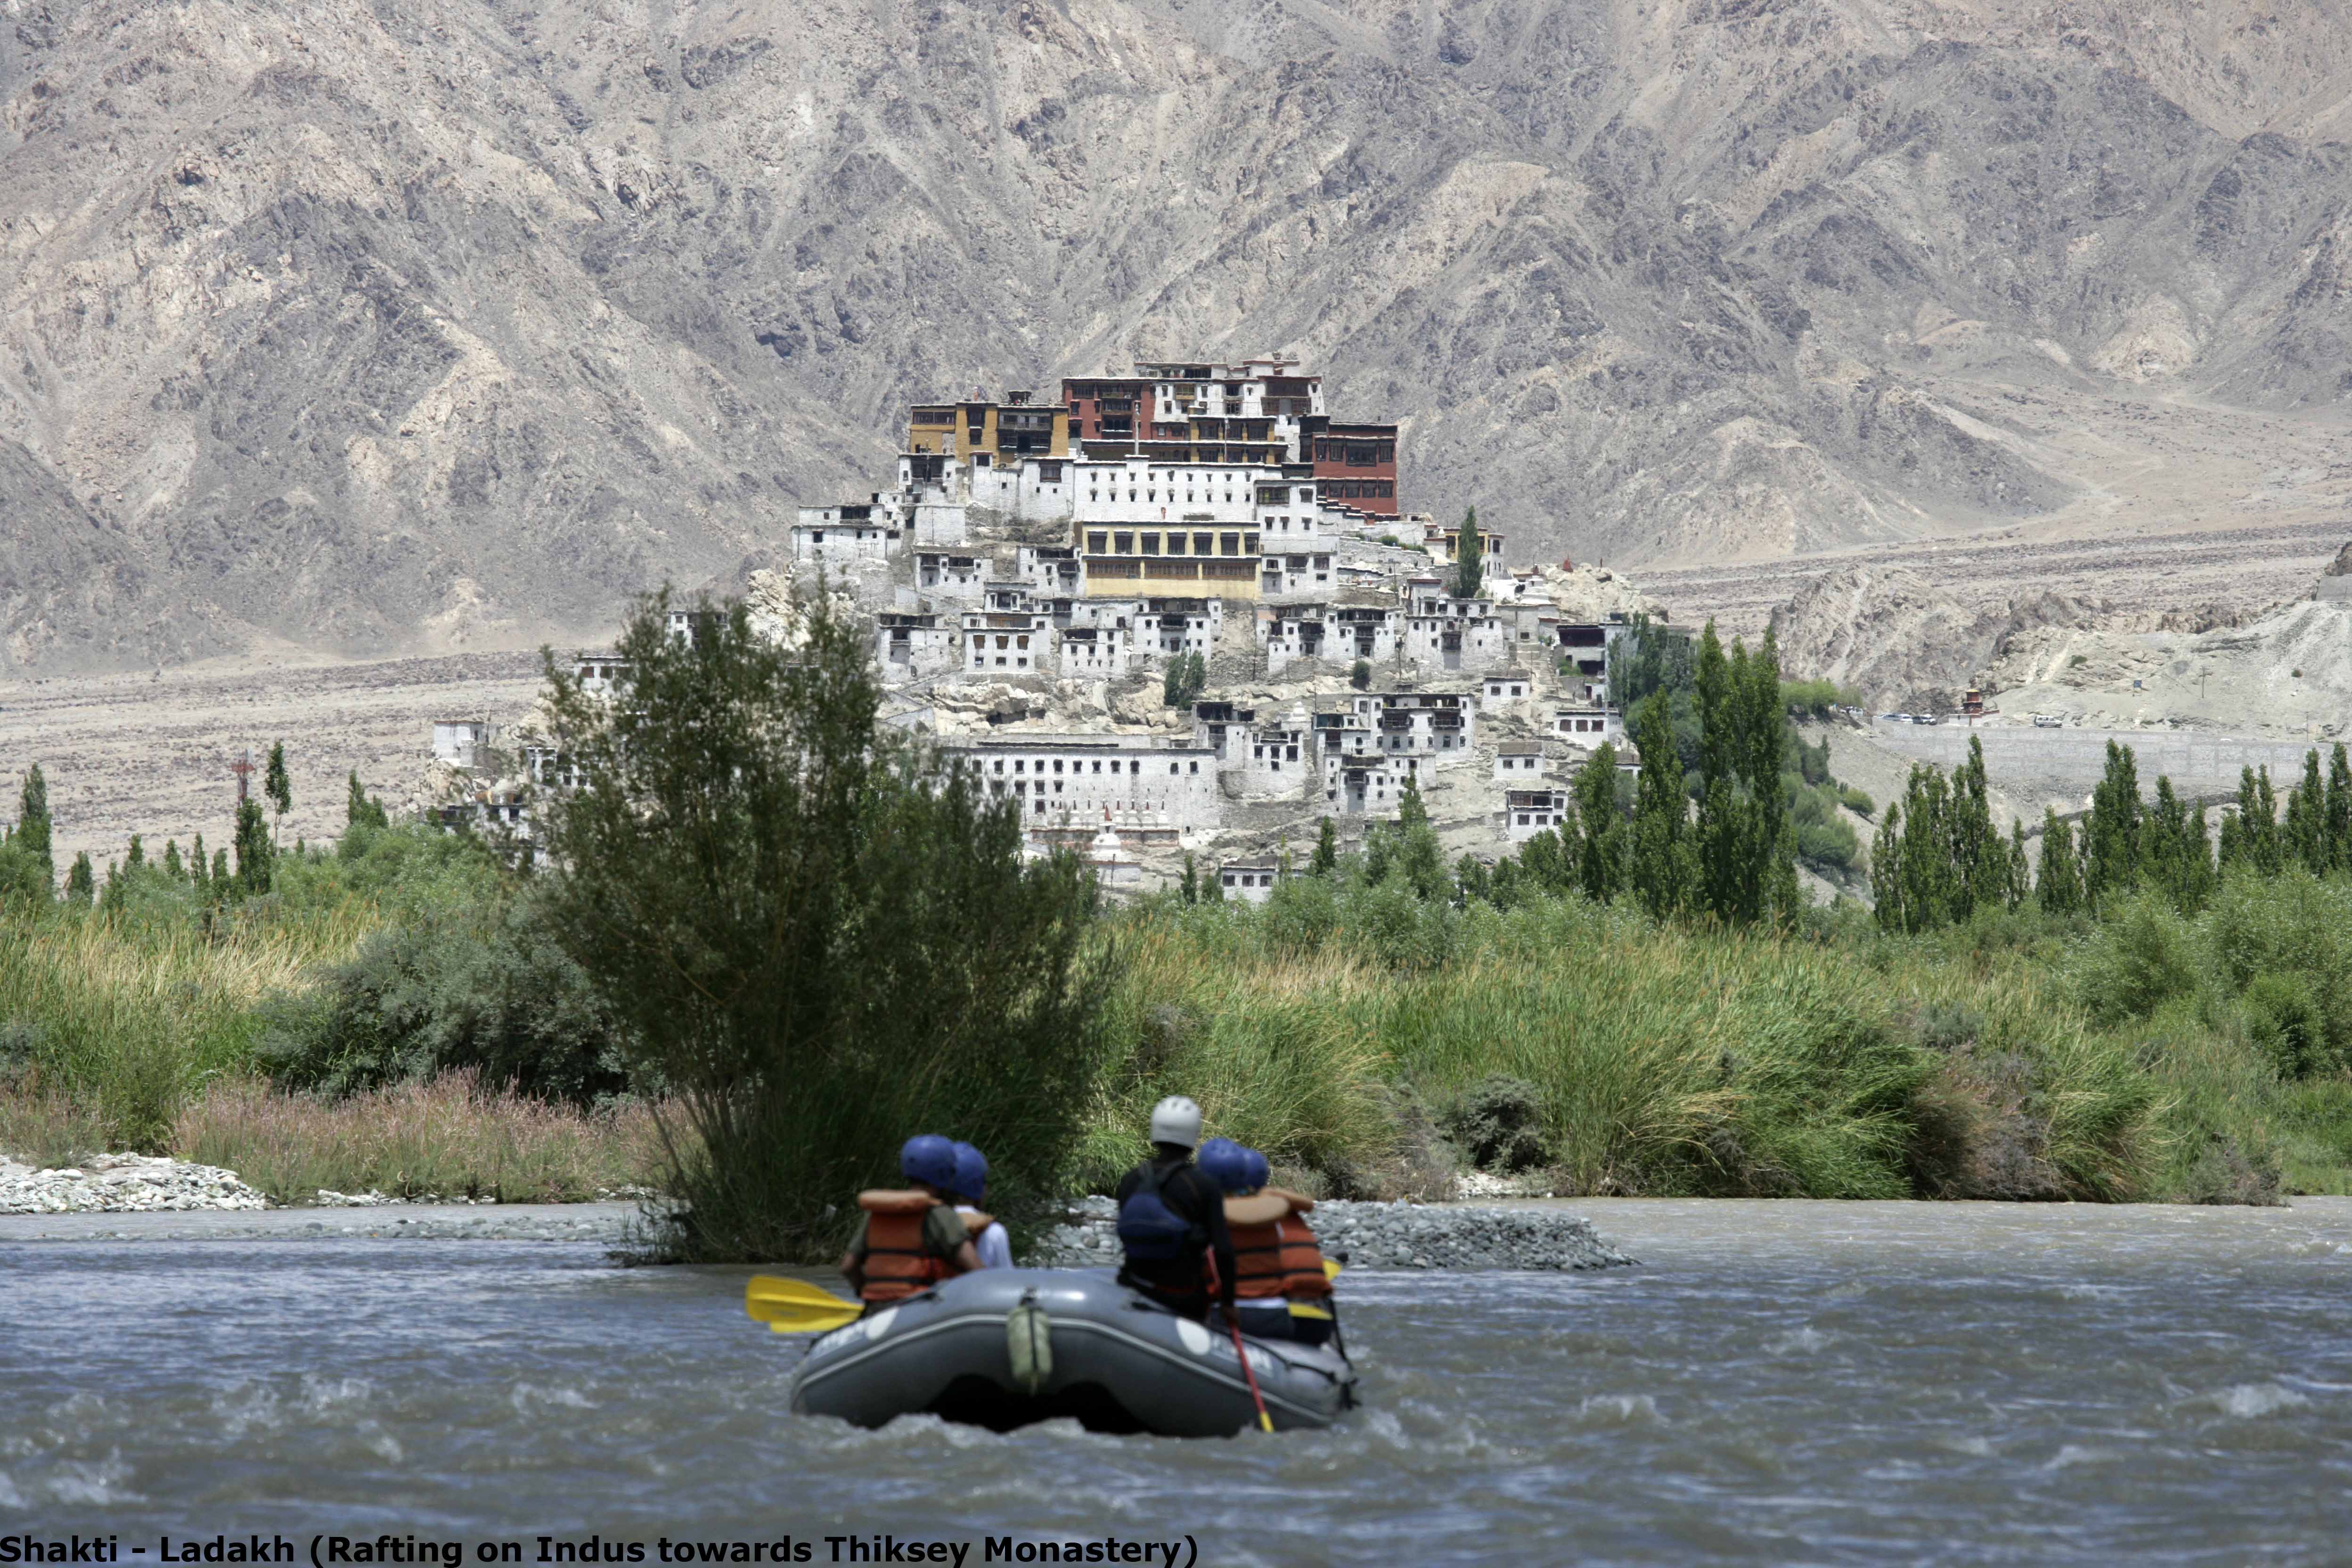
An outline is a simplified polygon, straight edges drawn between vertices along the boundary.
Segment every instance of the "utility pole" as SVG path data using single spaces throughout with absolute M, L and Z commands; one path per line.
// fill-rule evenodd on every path
M 248 752 L 241 752 L 237 760 L 231 764 L 231 771 L 237 776 L 238 804 L 241 808 L 247 799 L 249 775 L 253 770 Z

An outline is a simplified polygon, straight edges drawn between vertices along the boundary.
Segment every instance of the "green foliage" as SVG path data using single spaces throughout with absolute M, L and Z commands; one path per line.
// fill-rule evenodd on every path
M 249 799 L 239 802 L 234 843 L 236 858 L 236 889 L 246 896 L 259 896 L 270 890 L 277 856 L 259 804 Z
M 1799 902 L 1792 858 L 1799 848 L 1800 831 L 1790 817 L 1782 783 L 1788 726 L 1780 703 L 1776 642 L 1769 630 L 1759 655 L 1752 659 L 1738 642 L 1727 659 L 1711 620 L 1703 632 L 1693 681 L 1700 721 L 1700 788 L 1693 843 L 1697 875 L 1690 887 L 1696 910 L 1734 925 L 1794 917 Z M 1816 842 L 1826 848 L 1838 836 L 1817 831 Z
M 1827 717 L 1835 707 L 1855 707 L 1860 705 L 1860 695 L 1853 689 L 1840 686 L 1826 678 L 1805 680 L 1783 680 L 1780 684 L 1781 701 L 1790 714 L 1820 717 Z
M 1797 856 L 1811 865 L 1831 867 L 1842 870 L 1850 869 L 1860 856 L 1860 842 L 1851 825 L 1836 814 L 1838 796 L 1833 789 L 1806 786 L 1794 775 L 1783 775 L 1784 790 L 1790 820 L 1793 824 Z
M 1513 1173 L 1536 1168 L 1545 1163 L 1547 1152 L 1542 1131 L 1542 1105 L 1537 1086 L 1523 1079 L 1496 1073 L 1466 1088 L 1444 1111 L 1439 1120 L 1447 1136 L 1478 1169 Z
M 1310 860 L 1308 875 L 1318 878 L 1328 878 L 1336 872 L 1339 863 L 1338 843 L 1333 821 L 1328 815 L 1321 818 L 1317 843 Z
M 2084 908 L 2081 866 L 2070 826 L 2058 817 L 2053 807 L 2045 806 L 2045 816 L 2040 848 L 2040 858 L 2035 879 L 2035 895 L 2040 907 L 2046 912 L 2057 915 L 2070 914 Z
M 474 1068 L 480 1082 L 537 1098 L 588 1103 L 629 1089 L 622 1022 L 592 987 L 585 973 L 553 938 L 534 895 L 510 900 L 487 923 L 474 910 L 457 907 L 379 931 L 312 989 L 276 1000 L 264 1008 L 256 1063 L 280 1085 L 342 1096 L 401 1083 L 424 1083 L 448 1070 Z
M 1839 801 L 1847 810 L 1864 817 L 1874 816 L 1876 809 L 1874 802 L 1868 794 L 1850 784 L 1840 784 L 1837 790 Z
M 388 816 L 380 800 L 368 798 L 354 770 L 351 770 L 347 782 L 347 831 L 362 829 L 383 829 L 389 826 Z
M 1682 769 L 1671 739 L 1665 693 L 1654 692 L 1643 702 L 1635 721 L 1636 743 L 1642 757 L 1626 874 L 1626 882 L 1653 919 L 1665 920 L 1694 906 L 1700 872 L 1696 849 L 1691 841 Z
M 282 742 L 275 742 L 272 746 L 267 763 L 263 790 L 264 796 L 269 801 L 276 815 L 281 817 L 291 806 L 290 779 L 288 773 Z
M 1980 742 L 1971 737 L 1969 758 L 1948 779 L 1931 764 L 1916 764 L 1910 773 L 1903 801 L 1889 807 L 1880 825 L 1872 852 L 1873 893 L 1880 925 L 1890 931 L 1916 933 L 1951 923 L 1967 923 L 1978 910 L 2013 908 L 2024 895 L 2021 875 L 2014 872 L 2013 857 L 2022 847 L 2003 842 L 1993 825 Z
M 38 763 L 33 763 L 27 770 L 21 784 L 17 820 L 7 838 L 20 852 L 38 859 L 42 885 L 54 889 L 53 826 L 45 776 Z
M 1618 768 L 1615 749 L 1604 741 L 1576 775 L 1573 787 L 1580 845 L 1575 861 L 1583 893 L 1595 903 L 1607 903 L 1626 888 L 1629 869 L 1632 828 L 1617 804 Z
M 55 897 L 51 866 L 47 857 L 37 853 L 12 837 L 0 843 L 0 909 L 23 910 L 47 907 Z
M 2142 847 L 2141 803 L 2133 751 L 2112 741 L 2107 742 L 2105 771 L 2094 793 L 2092 805 L 2084 820 L 2082 837 L 2083 887 L 2085 904 L 2095 910 L 2107 899 L 2127 897 L 2138 882 Z
M 1350 674 L 1350 684 L 1353 689 L 1359 690 L 1368 689 L 1371 681 L 1372 671 L 1370 661 L 1359 658 L 1353 664 Z
M 79 854 L 68 871 L 66 886 L 66 897 L 69 903 L 87 906 L 92 902 L 96 891 L 93 869 L 88 853 L 84 851 Z
M 1483 588 L 1485 552 L 1483 541 L 1478 530 L 1475 509 L 1474 505 L 1467 510 L 1458 533 L 1452 591 L 1453 597 L 1463 600 L 1477 599 Z
M 1188 708 L 1198 700 L 1207 687 L 1206 658 L 1196 653 L 1177 655 L 1171 658 L 1163 677 L 1163 700 L 1170 707 Z
M 1636 613 L 1611 650 L 1609 681 L 1611 696 L 1628 715 L 1654 693 L 1689 694 L 1695 684 L 1694 652 L 1689 636 L 1653 623 L 1645 613 Z
M 549 655 L 550 709 L 589 782 L 548 807 L 548 909 L 554 931 L 613 1015 L 636 1075 L 656 1078 L 677 1095 L 699 1140 L 671 1178 L 693 1218 L 673 1243 L 677 1255 L 709 1259 L 824 1257 L 843 1241 L 842 1205 L 857 1189 L 895 1179 L 894 1152 L 910 1132 L 938 1129 L 986 1147 L 1009 1203 L 1055 1188 L 1067 1167 L 1098 1068 L 1100 969 L 1086 956 L 1095 910 L 1094 879 L 1071 855 L 1028 864 L 1013 805 L 875 720 L 880 694 L 864 636 L 823 598 L 802 606 L 805 642 L 787 650 L 756 635 L 741 603 L 713 613 L 689 644 L 668 637 L 667 592 L 641 603 L 618 644 L 633 670 L 629 701 L 611 705 L 588 693 Z
M 2282 1079 L 2301 1079 L 2334 1065 L 2334 1054 L 2328 1046 L 2326 1022 L 2307 980 L 2301 974 L 2263 973 L 2250 982 L 2241 999 L 2249 1039 L 2266 1056 Z

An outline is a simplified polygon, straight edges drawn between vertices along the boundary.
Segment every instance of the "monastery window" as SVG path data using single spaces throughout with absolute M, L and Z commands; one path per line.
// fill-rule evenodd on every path
M 1176 775 L 1179 772 L 1179 765 L 1171 761 L 1169 771 L 1171 775 Z
M 1160 535 L 1157 532 L 1146 532 L 1141 535 L 1141 553 L 1148 555 L 1158 555 L 1160 551 Z
M 1025 649 L 1030 647 L 1030 640 L 1028 635 L 1019 635 L 1016 639 L 1016 645 L 1019 648 Z
M 1098 554 L 1106 552 L 1108 535 L 1100 531 L 1088 533 L 1088 552 Z
M 1192 774 L 1197 775 L 1199 772 L 1199 763 L 1196 760 L 1191 763 L 1190 770 Z
M 1124 555 L 1133 553 L 1134 534 L 1128 532 L 1118 532 L 1114 535 L 1115 553 Z
M 1228 532 L 1223 534 L 1220 539 L 1221 553 L 1226 556 L 1233 556 L 1240 553 L 1240 542 L 1241 537 L 1238 533 Z

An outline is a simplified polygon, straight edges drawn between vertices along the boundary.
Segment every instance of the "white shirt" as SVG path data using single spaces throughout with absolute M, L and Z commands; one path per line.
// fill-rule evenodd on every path
M 992 1221 L 985 1230 L 971 1238 L 982 1268 L 1013 1268 L 1007 1232 L 1000 1222 Z M 959 1215 L 968 1220 L 982 1212 L 971 1205 L 958 1205 L 957 1208 Z

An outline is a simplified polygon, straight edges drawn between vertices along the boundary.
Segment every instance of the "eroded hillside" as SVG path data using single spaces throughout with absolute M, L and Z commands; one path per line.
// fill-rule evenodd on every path
M 1142 353 L 1293 351 L 1325 371 L 1345 408 L 1405 419 L 1406 504 L 1447 512 L 1475 500 L 1519 559 L 1750 560 L 2021 521 L 2058 533 L 2341 516 L 2352 477 L 2341 416 L 2352 393 L 2352 17 L 2342 5 L 2016 5 L 1837 0 L 1207 5 L 1183 0 L 528 5 L 514 0 L 0 1 L 0 659 L 19 669 L 161 662 L 279 639 L 346 651 L 498 645 L 609 621 L 622 595 L 658 578 L 733 577 L 770 553 L 794 503 L 833 499 L 877 470 L 905 401 L 1102 369 Z

